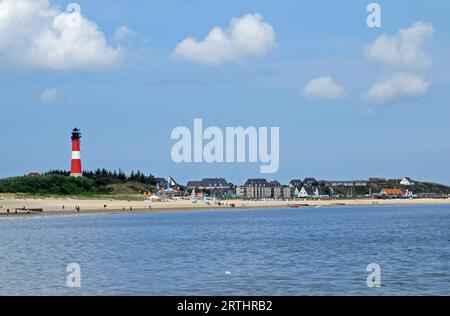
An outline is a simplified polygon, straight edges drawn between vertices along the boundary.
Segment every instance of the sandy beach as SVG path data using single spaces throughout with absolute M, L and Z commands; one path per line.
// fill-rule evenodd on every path
M 16 197 L 0 196 L 0 215 L 7 215 L 9 209 L 9 215 L 19 214 L 27 214 L 29 209 L 35 209 L 42 210 L 41 214 L 82 213 L 146 211 L 164 211 L 221 209 L 244 208 L 289 208 L 296 204 L 299 208 L 305 207 L 332 206 L 380 205 L 425 205 L 450 204 L 450 199 L 393 199 L 389 200 L 369 199 L 329 200 L 303 200 L 289 201 L 263 200 L 259 201 L 239 200 L 230 200 L 218 201 L 214 204 L 201 201 L 194 203 L 187 199 L 176 199 L 164 201 L 151 201 L 142 199 L 142 201 L 135 201 L 104 199 L 82 199 L 60 198 L 21 199 Z

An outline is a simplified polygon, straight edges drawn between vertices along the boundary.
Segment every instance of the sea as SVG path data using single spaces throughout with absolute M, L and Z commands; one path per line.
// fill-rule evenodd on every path
M 0 218 L 0 295 L 213 295 L 369 295 L 450 295 L 450 206 L 369 206 L 284 209 L 265 209 L 128 213 L 6 217 Z

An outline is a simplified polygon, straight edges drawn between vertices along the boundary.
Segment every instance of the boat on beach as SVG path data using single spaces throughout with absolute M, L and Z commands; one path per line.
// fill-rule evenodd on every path
M 307 207 L 310 205 L 308 204 L 291 204 L 290 207 L 293 208 Z

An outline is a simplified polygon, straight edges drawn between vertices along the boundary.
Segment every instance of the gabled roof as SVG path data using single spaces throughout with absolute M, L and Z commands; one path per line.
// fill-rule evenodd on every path
M 269 184 L 267 180 L 263 178 L 258 178 L 254 179 L 248 179 L 245 184 L 244 186 L 250 187 L 251 186 L 258 186 L 265 187 L 269 186 Z
M 308 195 L 314 195 L 314 188 L 311 186 L 303 186 L 303 188 L 306 192 Z
M 308 177 L 304 179 L 303 183 L 309 183 L 307 184 L 311 183 L 314 183 L 319 182 L 314 178 L 312 177 Z
M 274 181 L 269 182 L 269 185 L 273 187 L 280 187 L 282 186 L 281 183 L 276 180 L 272 180 Z
M 189 187 L 199 187 L 201 183 L 201 181 L 188 181 L 186 186 Z
M 201 180 L 201 186 L 204 187 L 228 187 L 230 184 L 223 178 L 205 178 Z
M 383 188 L 382 193 L 384 193 L 386 195 L 402 195 L 405 193 L 400 189 L 386 189 L 388 188 L 384 189 Z
M 297 187 L 302 185 L 303 184 L 302 180 L 298 179 L 294 179 L 290 181 L 289 184 L 289 185 Z
M 198 187 L 209 188 L 207 187 L 215 188 L 222 187 L 226 188 L 231 186 L 231 183 L 229 183 L 223 178 L 205 178 L 200 181 L 189 181 L 187 184 L 188 187 Z
M 168 183 L 166 179 L 165 178 L 157 177 L 158 178 L 154 178 L 154 181 L 157 183 L 162 184 L 166 184 Z

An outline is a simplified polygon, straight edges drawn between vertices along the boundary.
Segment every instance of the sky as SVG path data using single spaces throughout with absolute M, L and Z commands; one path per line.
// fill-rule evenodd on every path
M 70 169 L 70 131 L 76 126 L 82 130 L 82 160 L 84 169 L 104 168 L 141 171 L 163 177 L 171 176 L 180 183 L 207 177 L 223 177 L 239 185 L 248 178 L 261 177 L 286 183 L 291 179 L 311 177 L 330 180 L 410 177 L 415 179 L 450 184 L 450 103 L 450 2 L 445 0 L 421 1 L 377 1 L 381 9 L 381 27 L 368 28 L 366 7 L 372 1 L 350 0 L 289 1 L 185 0 L 156 1 L 80 0 L 74 6 L 70 1 L 42 0 L 0 0 L 0 178 L 53 169 Z M 192 127 L 195 118 L 202 118 L 204 127 L 280 127 L 280 169 L 274 174 L 260 174 L 260 163 L 175 163 L 170 154 L 175 141 L 170 137 L 173 129 L 180 126 Z

